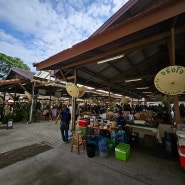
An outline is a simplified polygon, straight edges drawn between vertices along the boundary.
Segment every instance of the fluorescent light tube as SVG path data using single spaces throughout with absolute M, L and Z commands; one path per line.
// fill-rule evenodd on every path
M 96 63 L 99 64 L 104 63 L 110 61 L 121 58 L 125 55 L 123 54 L 121 55 L 120 55 L 106 59 L 99 61 Z
M 137 79 L 125 80 L 125 82 L 129 82 L 138 81 L 142 80 L 142 78 L 139 78 Z
M 150 87 L 141 87 L 139 88 L 139 87 L 135 89 L 148 89 Z

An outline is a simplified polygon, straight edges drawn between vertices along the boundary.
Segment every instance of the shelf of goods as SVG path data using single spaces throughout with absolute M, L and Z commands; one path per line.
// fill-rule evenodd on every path
M 185 124 L 178 124 L 178 127 L 176 132 L 177 138 L 177 146 L 179 155 L 179 159 L 181 167 L 185 168 Z

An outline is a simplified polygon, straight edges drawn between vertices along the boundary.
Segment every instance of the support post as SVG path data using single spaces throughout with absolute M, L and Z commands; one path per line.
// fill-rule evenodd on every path
M 35 82 L 33 82 L 32 85 L 32 96 L 31 103 L 30 112 L 29 123 L 33 122 L 32 121 L 33 108 L 34 100 L 34 94 Z
M 71 114 L 72 118 L 72 131 L 75 131 L 76 124 L 75 120 L 76 121 L 75 119 L 76 115 L 76 97 L 72 97 L 72 116 Z M 77 76 L 76 78 L 77 74 L 77 70 L 75 67 L 74 72 L 74 83 L 76 86 L 77 82 Z
M 175 38 L 174 31 L 174 27 L 172 27 L 171 30 L 171 39 L 169 43 L 169 57 L 171 67 L 173 65 L 175 65 Z M 175 117 L 176 127 L 181 121 L 180 115 L 179 104 L 178 95 L 174 95 L 173 98 L 174 107 L 175 111 L 175 115 L 174 119 Z

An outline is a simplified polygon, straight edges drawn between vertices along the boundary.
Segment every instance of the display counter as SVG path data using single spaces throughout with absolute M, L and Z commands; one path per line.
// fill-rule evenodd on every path
M 155 136 L 159 143 L 162 143 L 162 140 L 160 135 L 159 130 L 157 126 L 153 126 L 144 124 L 138 124 L 131 123 L 127 124 L 127 126 L 131 127 L 132 131 L 133 132 L 134 132 L 138 133 L 140 138 L 144 138 L 145 135 L 150 135 Z

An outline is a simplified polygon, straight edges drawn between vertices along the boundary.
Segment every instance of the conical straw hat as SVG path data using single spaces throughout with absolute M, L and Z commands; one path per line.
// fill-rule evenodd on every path
M 129 103 L 129 99 L 128 99 L 123 96 L 121 99 L 121 102 L 125 104 Z
M 69 95 L 71 95 L 73 97 L 78 97 L 79 96 L 79 92 L 78 87 L 74 84 L 70 82 L 69 81 L 66 85 L 66 89 Z
M 176 95 L 181 93 L 185 91 L 185 67 L 181 66 L 170 66 L 168 67 L 167 67 L 158 72 L 156 76 L 155 77 L 154 82 L 155 86 L 158 90 L 164 94 L 172 95 Z
M 82 86 L 78 88 L 79 92 L 79 94 L 78 98 L 82 97 L 85 93 L 87 89 L 83 86 Z

